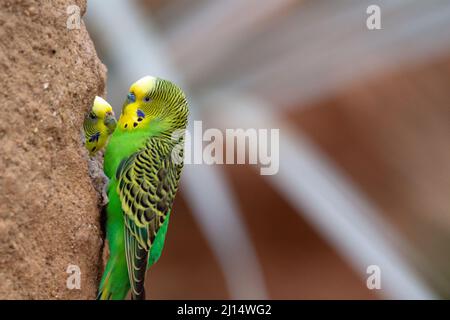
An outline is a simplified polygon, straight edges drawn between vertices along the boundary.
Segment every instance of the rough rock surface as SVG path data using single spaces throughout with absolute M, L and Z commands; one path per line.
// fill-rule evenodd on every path
M 68 5 L 78 5 L 82 15 L 86 9 L 86 1 L 82 0 L 21 0 L 6 0 L 0 2 L 0 222 L 0 299 L 90 299 L 95 297 L 101 265 L 102 239 L 98 206 L 99 199 L 88 174 L 87 155 L 80 141 L 80 130 L 84 116 L 95 96 L 104 94 L 106 70 L 97 57 L 94 47 L 82 21 L 80 30 L 66 28 Z M 79 266 L 81 273 L 81 289 L 68 290 L 66 283 L 69 274 L 65 272 L 70 264 Z

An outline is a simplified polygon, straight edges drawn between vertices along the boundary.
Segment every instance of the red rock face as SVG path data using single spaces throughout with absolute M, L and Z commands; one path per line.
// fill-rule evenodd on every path
M 87 156 L 80 139 L 80 130 L 84 115 L 96 95 L 104 95 L 106 70 L 97 57 L 94 47 L 82 21 L 79 29 L 70 30 L 66 28 L 67 6 L 75 4 L 80 7 L 80 13 L 85 14 L 86 1 L 13 1 L 0 3 L 0 93 L 2 100 L 0 115 L 0 276 L 0 299 L 86 299 L 95 297 L 100 273 L 102 240 L 99 222 L 98 199 L 87 170 Z M 78 265 L 81 272 L 81 290 L 69 290 L 66 285 L 67 269 L 70 264 Z

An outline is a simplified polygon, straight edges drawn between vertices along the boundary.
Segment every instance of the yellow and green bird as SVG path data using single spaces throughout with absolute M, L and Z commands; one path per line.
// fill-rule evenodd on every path
M 145 299 L 144 282 L 146 270 L 158 260 L 163 249 L 172 206 L 177 189 L 183 165 L 182 158 L 184 139 L 184 131 L 187 125 L 188 107 L 185 95 L 179 87 L 169 81 L 147 75 L 133 84 L 130 88 L 117 126 L 107 146 L 104 159 L 104 172 L 109 179 L 108 192 L 109 203 L 106 208 L 106 230 L 110 251 L 110 256 L 100 283 L 98 299 L 124 299 L 130 290 L 132 299 Z
M 109 103 L 100 97 L 96 96 L 91 110 L 86 116 L 84 120 L 83 126 L 85 138 L 85 146 L 92 157 L 95 153 L 101 150 L 106 144 L 110 136 L 114 131 L 116 127 L 116 121 L 113 109 Z

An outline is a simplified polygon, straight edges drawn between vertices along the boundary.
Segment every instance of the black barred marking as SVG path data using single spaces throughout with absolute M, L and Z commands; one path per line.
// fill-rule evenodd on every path
M 132 297 L 134 299 L 144 299 L 145 297 L 144 282 L 148 252 L 141 244 L 138 240 L 140 238 L 141 234 L 140 230 L 127 227 L 125 229 L 125 241 L 127 265 L 131 285 Z M 127 226 L 131 226 L 129 219 L 125 217 L 125 223 Z
M 118 190 L 123 204 L 123 210 L 139 228 L 149 228 L 149 236 L 145 243 L 143 238 L 138 242 L 149 249 L 154 238 L 151 234 L 156 234 L 161 224 L 160 216 L 165 217 L 171 206 L 177 189 L 178 180 L 180 176 L 182 166 L 172 164 L 170 154 L 173 147 L 173 142 L 160 138 L 153 137 L 147 142 L 146 147 L 138 153 L 127 159 L 122 161 L 117 171 L 119 182 L 119 186 Z
M 152 220 L 155 216 L 155 212 L 149 208 L 148 207 L 145 211 L 145 217 L 147 220 L 148 221 Z
M 143 170 L 144 168 L 144 163 L 141 162 L 142 158 L 143 157 L 139 156 L 137 158 L 138 161 L 135 162 L 135 165 L 137 169 L 139 169 Z
M 137 220 L 138 218 L 141 222 L 142 221 L 142 217 L 144 213 L 142 210 L 137 210 L 135 211 L 136 213 Z
M 144 191 L 148 192 L 150 189 L 150 185 L 145 181 L 143 181 L 142 185 L 141 183 L 141 187 Z
M 95 132 L 91 137 L 90 135 L 89 142 L 94 142 L 94 141 L 98 142 L 100 136 L 100 132 L 96 131 L 98 132 Z
M 169 135 L 173 131 L 179 129 L 185 129 L 186 127 L 188 112 L 187 101 L 183 92 L 174 84 L 169 81 L 162 79 L 157 79 L 156 83 L 152 90 L 146 94 L 151 98 L 148 102 L 143 101 L 143 105 L 136 111 L 137 121 L 139 122 L 146 117 L 149 116 L 162 119 L 169 125 L 171 132 L 163 133 Z
M 138 187 L 136 186 L 132 186 L 131 191 L 130 189 L 130 194 L 134 199 L 138 194 Z
M 165 177 L 167 173 L 167 170 L 165 168 L 161 168 L 158 172 L 157 177 L 158 175 L 158 179 L 163 180 L 164 180 Z
M 167 207 L 164 201 L 160 201 L 162 202 L 158 202 L 157 206 L 157 210 L 161 212 L 165 212 L 167 209 Z
M 91 136 L 98 132 L 96 125 L 98 120 L 97 119 L 93 119 L 89 117 L 85 117 L 85 119 L 83 123 L 83 129 L 86 135 L 90 137 Z

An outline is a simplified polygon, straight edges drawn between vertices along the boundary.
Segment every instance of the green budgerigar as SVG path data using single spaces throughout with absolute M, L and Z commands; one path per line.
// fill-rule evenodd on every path
M 173 201 L 177 191 L 182 167 L 184 132 L 187 124 L 188 106 L 185 95 L 179 87 L 168 80 L 147 76 L 136 82 L 131 86 L 116 128 L 107 146 L 104 158 L 104 172 L 109 179 L 108 192 L 109 203 L 106 208 L 106 230 L 110 251 L 110 255 L 99 288 L 98 299 L 124 299 L 130 290 L 132 299 L 145 299 L 144 281 L 146 270 L 158 260 L 163 248 Z

